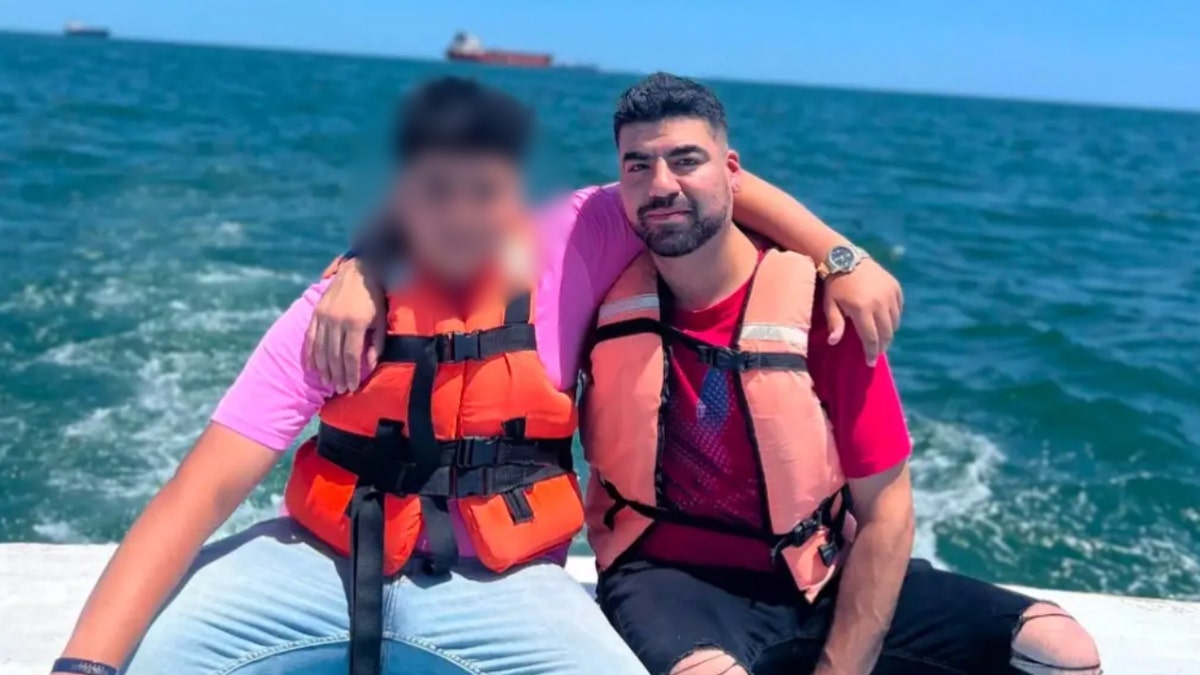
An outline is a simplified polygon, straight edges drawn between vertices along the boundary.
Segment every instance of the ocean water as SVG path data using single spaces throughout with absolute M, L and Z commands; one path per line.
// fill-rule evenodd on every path
M 1200 597 L 1200 115 L 727 83 L 714 84 L 729 108 L 734 140 L 748 167 L 784 186 L 879 257 L 905 284 L 908 313 L 891 355 L 914 436 L 919 554 L 988 580 L 1153 596 Z M 528 71 L 422 62 L 0 34 L 0 541 L 116 541 L 184 454 L 263 331 L 345 244 L 350 228 L 376 190 L 383 123 L 397 94 L 425 76 L 466 72 L 507 88 L 539 108 L 545 140 L 538 185 L 544 191 L 610 180 L 616 173 L 608 115 L 615 98 L 634 77 L 573 71 Z M 224 528 L 228 532 L 276 511 L 286 467 L 281 467 Z

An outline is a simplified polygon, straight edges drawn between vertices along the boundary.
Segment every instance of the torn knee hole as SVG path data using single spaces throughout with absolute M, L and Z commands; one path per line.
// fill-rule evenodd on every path
M 744 667 L 731 655 L 716 647 L 706 646 L 699 646 L 681 657 L 670 669 L 669 675 L 748 675 L 748 670 Z
M 1038 602 L 1021 615 L 1013 632 L 1011 665 L 1022 672 L 1038 675 L 1067 674 L 1076 675 L 1101 674 L 1099 654 L 1093 639 L 1076 620 L 1056 605 Z

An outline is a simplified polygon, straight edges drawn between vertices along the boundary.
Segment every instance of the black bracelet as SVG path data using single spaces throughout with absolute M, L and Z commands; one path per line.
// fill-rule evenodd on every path
M 84 675 L 119 675 L 118 669 L 112 666 L 102 663 L 85 659 L 69 658 L 59 658 L 54 662 L 51 672 L 74 673 Z

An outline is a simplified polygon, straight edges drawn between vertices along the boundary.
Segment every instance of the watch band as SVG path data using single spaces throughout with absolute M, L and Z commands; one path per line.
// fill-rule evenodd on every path
M 848 274 L 854 271 L 861 262 L 870 258 L 870 254 L 864 249 L 851 243 L 847 243 L 834 246 L 822 261 L 817 266 L 816 270 L 818 279 L 823 280 L 835 274 Z M 853 261 L 848 268 L 844 269 L 833 270 L 830 264 L 830 257 L 834 250 L 840 248 L 845 248 L 851 250 L 854 255 Z

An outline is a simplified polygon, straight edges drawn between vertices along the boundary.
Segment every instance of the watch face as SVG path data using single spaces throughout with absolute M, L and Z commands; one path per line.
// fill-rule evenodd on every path
M 854 263 L 857 257 L 851 248 L 844 246 L 837 246 L 830 251 L 829 260 L 833 269 L 838 270 L 845 270 L 851 267 Z

